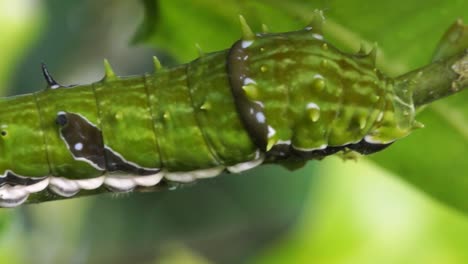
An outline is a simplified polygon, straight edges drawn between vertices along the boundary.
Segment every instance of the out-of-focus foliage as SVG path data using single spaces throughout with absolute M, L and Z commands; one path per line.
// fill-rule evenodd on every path
M 0 94 L 6 94 L 9 89 L 12 74 L 15 70 L 17 61 L 24 56 L 25 49 L 29 48 L 34 40 L 36 40 L 42 21 L 41 11 L 37 4 L 33 1 L 24 0 L 12 2 L 5 0 L 0 0 L 0 45 L 1 49 L 0 64 Z M 21 249 L 19 246 L 20 238 L 16 237 L 20 234 L 14 223 L 16 215 L 14 211 L 5 209 L 0 212 L 0 263 L 13 263 L 19 260 L 21 253 Z
M 370 264 L 427 263 L 462 264 L 468 262 L 468 222 L 465 215 L 455 210 L 450 210 L 430 198 L 377 166 L 366 161 L 344 163 L 336 158 L 324 161 L 320 170 L 320 181 L 314 188 L 306 207 L 316 208 L 314 211 L 305 211 L 303 216 L 296 229 L 283 239 L 274 244 L 252 263 L 270 264 L 291 263 L 325 263 L 329 264 L 348 263 Z
M 0 3 L 0 36 L 1 46 L 4 51 L 1 55 L 0 64 L 0 90 L 3 95 L 8 88 L 10 79 L 10 77 L 15 70 L 15 63 L 22 55 L 24 57 L 25 49 L 30 47 L 33 41 L 38 38 L 39 28 L 41 27 L 42 21 L 41 13 L 38 5 L 36 1 L 28 0 L 22 0 L 11 3 L 11 1 L 1 0 Z

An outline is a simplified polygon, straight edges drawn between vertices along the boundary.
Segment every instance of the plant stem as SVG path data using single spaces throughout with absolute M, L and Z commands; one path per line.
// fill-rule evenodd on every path
M 458 92 L 468 87 L 468 49 L 451 57 L 436 61 L 426 66 L 400 76 L 395 79 L 395 85 L 396 89 L 411 91 L 413 95 L 413 101 L 416 108 L 444 97 Z

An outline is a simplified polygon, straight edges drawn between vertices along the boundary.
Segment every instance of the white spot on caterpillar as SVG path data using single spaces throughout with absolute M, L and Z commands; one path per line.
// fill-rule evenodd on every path
M 291 140 L 278 140 L 276 144 L 277 145 L 291 145 Z
M 243 84 L 244 86 L 246 85 L 253 84 L 257 84 L 256 81 L 248 77 L 243 80 Z
M 241 44 L 242 48 L 247 48 L 253 44 L 253 40 L 243 40 Z
M 306 107 L 308 109 L 313 109 L 320 110 L 320 107 L 315 103 L 311 102 L 307 104 Z
M 268 138 L 269 138 L 273 137 L 276 133 L 276 131 L 273 127 L 269 126 L 268 127 L 268 136 L 267 134 Z
M 213 168 L 190 171 L 172 172 L 166 172 L 164 176 L 167 179 L 171 181 L 182 182 L 191 182 L 196 180 L 197 179 L 210 178 L 218 175 L 224 170 L 224 166 L 218 166 Z
M 258 166 L 262 164 L 264 160 L 264 155 L 258 151 L 257 150 L 257 155 L 255 159 L 246 162 L 240 163 L 230 166 L 227 167 L 227 170 L 232 173 L 239 173 L 253 168 Z
M 262 112 L 258 112 L 257 114 L 256 112 L 256 118 L 259 123 L 265 123 L 266 119 L 263 113 Z
M 316 39 L 321 40 L 323 40 L 324 39 L 322 35 L 314 33 L 314 34 L 311 35 Z
M 83 145 L 80 141 L 78 144 L 77 142 L 74 146 L 74 149 L 78 151 L 81 151 L 83 149 Z

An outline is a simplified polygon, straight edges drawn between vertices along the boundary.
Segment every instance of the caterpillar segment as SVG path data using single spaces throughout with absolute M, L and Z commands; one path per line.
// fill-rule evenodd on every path
M 338 50 L 323 39 L 321 27 L 323 18 L 319 12 L 311 25 L 304 30 L 279 34 L 257 34 L 253 36 L 244 24 L 244 37 L 233 45 L 229 52 L 227 65 L 230 73 L 230 82 L 237 109 L 249 135 L 262 152 L 266 152 L 266 161 L 277 163 L 301 162 L 308 159 L 318 159 L 343 151 L 354 151 L 364 154 L 370 154 L 386 148 L 396 140 L 409 134 L 415 126 L 414 115 L 415 111 L 410 92 L 405 92 L 394 89 L 393 80 L 385 76 L 375 68 L 377 50 L 375 46 L 368 54 L 362 49 L 356 54 L 346 54 Z
M 322 15 L 318 12 L 313 22 L 306 29 L 294 32 L 254 34 L 243 18 L 239 19 L 244 37 L 227 50 L 204 54 L 190 63 L 168 68 L 162 67 L 158 59 L 154 57 L 155 73 L 131 77 L 117 77 L 106 59 L 104 78 L 96 83 L 72 86 L 62 86 L 53 79 L 44 64 L 42 69 L 49 88 L 35 93 L 0 99 L 0 173 L 0 207 L 14 207 L 27 201 L 34 202 L 108 191 L 127 192 L 135 189 L 164 187 L 173 182 L 191 182 L 198 179 L 213 177 L 225 171 L 236 173 L 253 168 L 265 162 L 279 163 L 289 168 L 298 168 L 308 159 L 319 159 L 343 150 L 369 154 L 383 149 L 399 138 L 406 136 L 414 127 L 414 108 L 410 92 L 396 90 L 392 81 L 375 68 L 376 49 L 368 54 L 345 54 L 324 40 L 321 31 Z

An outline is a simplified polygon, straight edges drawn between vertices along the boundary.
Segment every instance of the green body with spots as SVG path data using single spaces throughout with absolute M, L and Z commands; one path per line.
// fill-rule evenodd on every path
M 309 151 L 321 149 L 327 146 L 343 146 L 361 141 L 366 135 L 371 143 L 387 144 L 410 133 L 413 127 L 414 117 L 414 108 L 410 97 L 393 90 L 393 80 L 382 75 L 374 66 L 374 59 L 370 55 L 354 54 L 344 54 L 325 41 L 321 40 L 321 36 L 305 30 L 285 34 L 258 36 L 248 47 L 244 48 L 244 56 L 248 56 L 246 62 L 241 66 L 250 80 L 243 88 L 249 100 L 262 103 L 268 126 L 267 151 L 277 144 L 289 141 L 298 150 Z
M 190 63 L 163 69 L 155 57 L 155 73 L 129 77 L 117 77 L 105 60 L 105 77 L 96 83 L 68 87 L 57 84 L 44 66 L 42 68 L 49 88 L 35 93 L 0 99 L 0 207 L 13 207 L 26 202 L 37 202 L 110 191 L 121 192 L 164 189 L 173 185 L 172 181 L 183 183 L 218 175 L 224 170 L 235 173 L 250 169 L 263 163 L 278 163 L 290 169 L 300 168 L 308 159 L 320 159 L 336 153 L 353 151 L 363 154 L 370 154 L 381 150 L 421 125 L 414 120 L 416 108 L 468 87 L 468 51 L 465 47 L 467 36 L 456 32 L 466 32 L 466 25 L 456 23 L 443 38 L 434 61 L 428 65 L 394 78 L 385 77 L 375 66 L 375 52 L 351 54 L 341 52 L 323 39 L 321 28 L 324 19 L 320 11 L 316 11 L 311 26 L 299 31 L 274 34 L 254 34 L 241 16 L 243 38 L 226 50 L 202 55 Z
M 252 143 L 237 114 L 228 82 L 227 73 L 224 67 L 226 52 L 211 53 L 191 63 L 162 70 L 154 74 L 123 78 L 106 78 L 94 84 L 43 90 L 37 93 L 1 99 L 0 105 L 4 111 L 0 112 L 0 125 L 6 134 L 0 140 L 2 154 L 0 158 L 0 171 L 4 172 L 8 170 L 18 175 L 31 177 L 56 176 L 72 179 L 94 178 L 107 172 L 81 160 L 75 159 L 60 135 L 56 119 L 59 112 L 77 113 L 101 130 L 104 144 L 121 155 L 128 161 L 146 168 L 163 168 L 168 171 L 189 171 L 222 165 L 229 166 L 254 159 L 257 148 Z
M 170 171 L 189 171 L 222 166 L 226 167 L 254 160 L 258 150 L 266 154 L 278 144 L 287 144 L 299 151 L 311 151 L 333 146 L 343 146 L 360 141 L 367 137 L 370 143 L 386 144 L 408 134 L 413 129 L 414 111 L 410 96 L 393 89 L 392 80 L 385 77 L 374 67 L 373 60 L 367 56 L 344 54 L 323 40 L 313 31 L 304 30 L 290 33 L 259 35 L 251 42 L 239 41 L 229 50 L 207 54 L 188 64 L 158 70 L 153 74 L 124 78 L 108 75 L 102 80 L 93 84 L 49 89 L 32 94 L 1 99 L 0 125 L 6 133 L 0 140 L 0 172 L 11 171 L 17 175 L 36 177 L 51 175 L 73 179 L 93 178 L 107 173 L 105 168 L 98 168 L 85 160 L 74 157 L 61 135 L 59 126 L 56 121 L 59 112 L 77 113 L 101 131 L 103 144 L 129 162 L 144 168 L 155 168 Z M 268 129 L 264 146 L 255 143 L 252 135 L 257 133 L 248 127 L 235 94 L 233 80 L 241 76 L 244 84 L 241 88 L 246 99 L 261 106 Z M 245 55 L 240 64 L 232 59 L 237 49 Z

